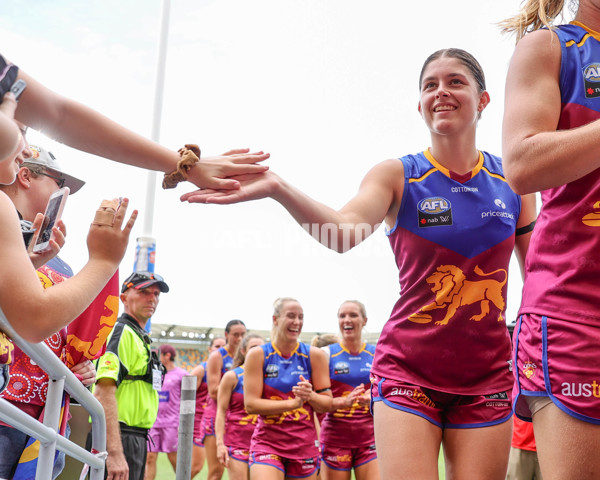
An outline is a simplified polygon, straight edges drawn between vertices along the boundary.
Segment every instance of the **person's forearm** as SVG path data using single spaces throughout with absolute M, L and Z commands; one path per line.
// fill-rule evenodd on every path
M 312 198 L 295 187 L 282 178 L 270 173 L 277 178 L 277 183 L 271 195 L 271 197 L 283 206 L 300 225 L 315 223 L 321 225 L 327 223 L 339 225 L 343 223 L 347 220 L 338 211 Z
M 10 322 L 13 317 L 19 319 L 17 327 L 18 333 L 29 341 L 40 342 L 68 324 L 85 310 L 92 302 L 110 279 L 115 272 L 117 267 L 114 263 L 97 261 L 86 264 L 80 272 L 66 282 L 62 282 L 49 289 L 36 289 L 35 294 L 26 301 L 17 305 L 11 304 L 4 307 L 6 315 Z
M 503 148 L 504 171 L 508 182 L 517 193 L 524 194 L 541 191 L 575 181 L 581 178 L 600 167 L 600 156 L 596 152 L 597 146 L 600 142 L 600 121 L 596 121 L 582 127 L 566 130 L 538 133 L 530 137 L 509 139 L 505 140 Z
M 226 412 L 222 411 L 221 408 L 218 408 L 215 420 L 215 434 L 217 447 L 219 445 L 224 445 L 224 441 L 225 421 Z
M 17 155 L 21 142 L 21 135 L 18 127 L 14 120 L 0 111 L 0 161 L 9 160 Z
M 175 170 L 179 159 L 179 154 L 128 129 L 84 105 L 67 99 L 65 110 L 58 125 L 52 128 L 55 139 L 74 148 L 122 163 L 167 173 Z
M 327 411 L 332 412 L 337 411 L 337 410 L 349 408 L 352 405 L 348 405 L 348 397 L 334 397 L 332 400 L 330 409 Z
M 118 412 L 117 403 L 114 391 L 116 389 L 105 388 L 107 387 L 95 386 L 94 395 L 104 408 L 106 418 L 107 440 L 107 451 L 109 455 L 123 455 L 123 448 L 121 440 L 121 435 L 118 417 Z
M 294 410 L 302 406 L 302 402 L 296 398 L 292 398 L 285 400 L 274 400 L 259 398 L 248 401 L 250 400 L 245 400 L 245 408 L 248 414 L 269 415 L 275 415 Z
M 308 402 L 317 413 L 324 413 L 329 412 L 333 410 L 333 399 L 330 392 L 320 394 L 313 392 Z
M 350 215 L 342 213 L 312 198 L 279 177 L 277 185 L 271 197 L 282 205 L 306 232 L 326 247 L 340 253 L 349 250 L 369 235 L 372 229 L 363 232 L 365 225 L 360 226 L 363 230 L 357 231 L 357 220 Z M 359 233 L 361 238 L 356 238 Z

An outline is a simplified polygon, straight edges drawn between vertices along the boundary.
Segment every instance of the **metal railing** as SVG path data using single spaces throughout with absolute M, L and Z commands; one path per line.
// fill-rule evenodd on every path
M 43 343 L 34 344 L 26 341 L 19 336 L 8 322 L 0 309 L 0 330 L 6 333 L 21 350 L 38 364 L 49 376 L 49 382 L 43 424 L 4 399 L 0 399 L 0 420 L 22 431 L 41 442 L 35 480 L 51 480 L 56 449 L 90 466 L 90 480 L 103 480 L 106 455 L 106 421 L 103 408 L 96 398 L 86 389 L 73 373 L 69 370 L 49 347 Z M 92 423 L 92 450 L 101 453 L 93 454 L 64 437 L 57 432 L 59 423 L 63 390 L 78 401 L 90 414 Z

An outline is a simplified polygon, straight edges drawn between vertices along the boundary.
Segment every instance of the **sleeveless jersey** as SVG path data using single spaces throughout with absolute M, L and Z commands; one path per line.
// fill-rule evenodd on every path
M 234 360 L 225 347 L 221 347 L 218 351 L 222 357 L 221 378 L 228 371 L 232 368 L 233 362 Z M 207 420 L 214 420 L 216 413 L 216 402 L 208 394 L 207 398 L 207 402 L 206 406 L 204 410 L 204 416 L 206 416 Z
M 318 444 L 313 416 L 313 408 L 306 402 L 301 408 L 274 415 L 260 415 L 252 439 L 251 452 L 273 453 L 289 459 L 304 459 L 318 455 Z M 295 397 L 291 390 L 299 381 L 300 374 L 307 380 L 311 380 L 310 346 L 303 343 L 298 343 L 297 347 L 289 357 L 284 357 L 271 342 L 260 347 L 263 351 L 264 356 L 263 379 L 264 383 L 262 398 L 274 400 L 284 400 Z
M 179 427 L 181 388 L 182 378 L 188 374 L 187 370 L 177 367 L 165 373 L 162 387 L 158 394 L 159 403 L 157 417 L 155 422 L 152 428 Z
M 328 412 L 321 426 L 321 442 L 326 445 L 350 448 L 369 446 L 374 444 L 373 419 L 368 406 L 363 406 L 355 403 L 349 408 L 338 409 L 334 412 Z M 370 372 L 375 352 L 375 345 L 363 344 L 361 349 L 356 355 L 352 354 L 339 343 L 324 347 L 329 350 L 329 370 L 333 397 L 347 396 L 354 388 L 362 383 L 367 391 L 370 384 Z
M 208 392 L 207 377 L 207 362 L 200 362 L 204 369 L 204 374 L 199 386 L 196 391 L 196 398 L 195 421 L 195 425 L 199 425 L 201 421 L 206 405 Z
M 588 325 L 597 325 L 600 318 L 597 289 L 598 267 L 600 263 L 600 168 L 568 184 L 541 192 L 542 206 L 530 243 L 526 260 L 526 274 L 520 313 L 531 313 L 556 317 Z M 560 42 L 562 55 L 560 74 L 561 111 L 557 130 L 570 129 L 585 125 L 600 118 L 600 34 L 588 30 L 583 24 L 574 23 L 553 28 Z
M 240 448 L 245 450 L 249 450 L 252 436 L 258 419 L 258 415 L 247 413 L 244 406 L 243 386 L 244 378 L 244 369 L 242 366 L 232 369 L 237 378 L 237 383 L 232 393 L 226 417 L 224 442 L 227 447 Z
M 505 312 L 509 261 L 514 247 L 515 231 L 521 207 L 521 199 L 509 187 L 502 172 L 501 159 L 480 151 L 478 165 L 466 175 L 457 175 L 439 164 L 429 151 L 401 158 L 405 172 L 403 196 L 395 226 L 388 234 L 398 267 L 401 295 L 384 327 L 377 346 L 372 372 L 380 376 L 453 394 L 476 395 L 497 393 L 511 388 L 510 358 L 511 344 L 504 317 Z
M 221 371 L 222 375 L 221 376 L 231 369 L 233 365 L 234 360 L 225 347 L 222 347 L 218 350 L 222 357 L 222 367 Z

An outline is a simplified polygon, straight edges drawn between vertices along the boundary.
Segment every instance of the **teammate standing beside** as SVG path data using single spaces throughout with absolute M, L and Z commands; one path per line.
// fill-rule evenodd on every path
M 202 428 L 202 420 L 205 409 L 207 405 L 208 392 L 207 375 L 207 361 L 203 361 L 191 370 L 190 375 L 194 375 L 197 377 L 196 390 L 196 407 L 195 411 L 192 456 L 191 478 L 193 478 L 202 470 L 205 460 L 204 442 L 203 444 L 204 434 Z M 211 340 L 207 350 L 208 355 L 225 345 L 225 338 L 220 336 L 214 336 Z
M 263 338 L 256 334 L 249 334 L 244 337 L 236 355 L 232 370 L 225 373 L 219 385 L 216 417 L 215 422 L 215 433 L 217 448 L 217 455 L 222 465 L 228 469 L 228 480 L 248 480 L 248 462 L 251 439 L 256 425 L 257 415 L 251 415 L 245 410 L 243 393 L 245 356 L 250 349 L 264 344 Z
M 515 412 L 522 419 L 532 418 L 539 461 L 544 479 L 600 479 L 600 396 L 597 390 L 597 381 L 600 376 L 600 319 L 597 284 L 600 255 L 599 219 L 600 215 L 600 156 L 597 151 L 600 135 L 600 36 L 600 4 L 592 0 L 573 2 L 578 8 L 574 21 L 569 24 L 550 27 L 555 18 L 563 13 L 564 0 L 525 1 L 520 14 L 502 23 L 506 30 L 517 34 L 518 41 L 507 76 L 503 130 L 504 167 L 509 184 L 519 193 L 541 192 L 542 206 L 528 253 L 522 302 L 514 334 Z
M 316 478 L 319 465 L 319 453 L 313 411 L 321 412 L 329 410 L 332 402 L 326 355 L 322 350 L 297 341 L 302 329 L 304 316 L 302 306 L 293 298 L 279 298 L 274 304 L 272 341 L 248 352 L 245 365 L 244 396 L 246 412 L 260 415 L 252 440 L 250 455 L 250 474 L 252 479 L 279 480 L 286 478 Z
M 430 133 L 431 146 L 423 152 L 381 162 L 366 174 L 355 197 L 338 211 L 316 201 L 270 171 L 251 179 L 240 178 L 241 189 L 235 192 L 203 190 L 182 196 L 182 200 L 225 204 L 271 196 L 284 206 L 299 224 L 326 231 L 329 237 L 319 239 L 325 246 L 343 253 L 361 242 L 385 220 L 389 240 L 396 259 L 402 296 L 396 303 L 378 341 L 373 367 L 374 428 L 382 478 L 395 478 L 401 471 L 404 478 L 437 478 L 439 449 L 442 443 L 448 477 L 504 480 L 511 439 L 511 345 L 504 317 L 506 307 L 508 268 L 514 246 L 522 264 L 535 217 L 535 197 L 521 198 L 512 191 L 504 177 L 500 158 L 476 148 L 477 123 L 490 100 L 481 66 L 470 53 L 455 48 L 436 51 L 425 60 L 419 79 L 420 99 L 417 107 Z
M 223 375 L 232 368 L 235 355 L 240 344 L 246 333 L 246 328 L 244 324 L 241 320 L 235 319 L 229 321 L 226 326 L 224 334 L 226 342 L 224 346 L 211 353 L 207 362 L 207 375 L 208 395 L 207 404 L 203 416 L 201 429 L 204 436 L 202 440 L 205 447 L 205 453 L 208 466 L 208 473 L 207 480 L 220 480 L 223 474 L 224 469 L 217 457 L 217 451 L 214 427 L 214 423 L 216 414 L 216 403 L 219 384 Z
M 342 304 L 337 312 L 341 341 L 323 348 L 328 357 L 333 399 L 332 407 L 321 423 L 321 434 L 320 438 L 322 457 L 321 477 L 325 480 L 350 480 L 353 469 L 356 480 L 379 480 L 379 471 L 375 446 L 373 419 L 369 408 L 371 399 L 370 392 L 370 372 L 376 347 L 362 340 L 362 331 L 367 322 L 366 308 L 360 301 L 350 300 Z

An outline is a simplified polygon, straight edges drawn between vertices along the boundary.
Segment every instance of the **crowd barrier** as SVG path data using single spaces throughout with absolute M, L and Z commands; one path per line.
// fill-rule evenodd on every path
M 56 449 L 90 466 L 90 480 L 103 480 L 106 455 L 106 421 L 104 411 L 100 403 L 82 384 L 76 377 L 44 343 L 33 344 L 24 340 L 16 333 L 0 309 L 0 330 L 5 332 L 21 350 L 37 363 L 50 377 L 43 423 L 26 414 L 4 399 L 0 399 L 0 420 L 24 432 L 40 441 L 40 448 L 35 480 L 50 480 L 52 476 L 52 468 Z M 60 435 L 58 429 L 63 391 L 78 401 L 83 408 L 89 412 L 92 423 L 92 450 L 100 453 L 92 454 L 73 442 Z

